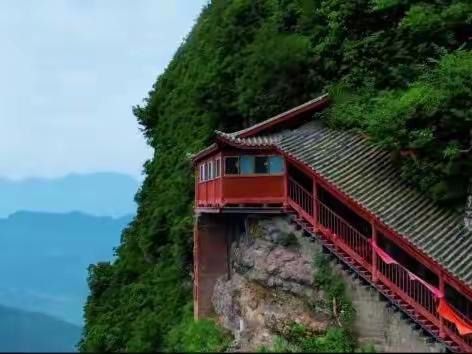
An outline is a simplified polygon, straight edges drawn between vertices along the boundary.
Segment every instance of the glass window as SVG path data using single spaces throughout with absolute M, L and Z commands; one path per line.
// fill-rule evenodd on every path
M 210 171 L 209 170 L 209 163 L 207 163 L 209 162 L 205 163 L 205 179 L 206 181 L 209 180 Z
M 256 156 L 255 159 L 255 173 L 258 174 L 267 174 L 269 171 L 269 164 L 268 157 L 266 156 Z
M 239 173 L 239 157 L 226 157 L 225 160 L 225 174 L 234 175 L 240 174 Z
M 209 168 L 209 177 L 208 177 L 210 180 L 213 179 L 213 161 L 209 161 L 208 166 L 209 164 L 208 170 Z
M 199 174 L 199 180 L 202 181 L 204 180 L 204 176 L 203 172 L 204 168 L 202 167 L 204 167 L 202 163 L 200 166 L 199 172 L 200 176 Z
M 220 177 L 221 161 L 222 160 L 218 158 L 215 162 L 215 171 L 214 175 L 216 179 L 217 178 Z
M 253 156 L 243 155 L 240 159 L 240 164 L 241 174 L 246 174 L 244 175 L 250 174 L 254 174 L 254 158 Z
M 282 157 L 280 156 L 270 156 L 269 159 L 269 173 L 272 174 L 279 174 L 284 172 L 284 161 Z

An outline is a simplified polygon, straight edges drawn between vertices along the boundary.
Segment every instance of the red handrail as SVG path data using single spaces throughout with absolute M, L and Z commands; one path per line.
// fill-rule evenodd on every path
M 430 289 L 420 282 L 411 278 L 410 272 L 404 267 L 397 263 L 395 264 L 388 264 L 383 261 L 381 257 L 377 257 L 377 269 L 379 273 L 383 277 L 400 292 L 403 297 L 407 297 L 408 302 L 413 302 L 419 305 L 428 312 L 431 316 L 430 320 L 435 319 L 435 323 L 439 326 L 439 322 L 436 322 L 439 318 L 437 311 L 437 300 L 434 294 Z
M 472 335 L 462 336 L 459 332 L 455 324 L 446 320 L 445 319 L 444 323 L 446 331 L 450 337 L 455 337 L 453 338 L 457 341 L 461 341 L 471 348 L 471 352 L 472 350 Z M 466 316 L 458 309 L 453 305 L 449 303 L 447 304 L 453 309 L 456 314 L 460 317 L 467 323 L 472 323 L 472 320 Z
M 306 189 L 300 184 L 292 178 L 288 178 L 288 197 L 306 213 L 310 221 L 313 216 L 313 210 L 314 206 L 313 199 L 313 194 Z
M 359 232 L 344 219 L 319 200 L 316 200 L 318 211 L 318 216 L 320 225 L 330 230 L 334 237 L 337 238 L 346 245 L 350 247 L 350 250 L 354 251 L 364 262 L 366 266 L 370 266 L 372 259 L 372 248 L 368 237 Z
M 313 194 L 292 178 L 288 177 L 288 199 L 291 205 L 307 220 L 319 228 L 322 233 L 370 272 L 372 271 L 372 247 L 369 237 L 361 233 L 343 218 L 319 200 L 313 198 Z M 416 280 L 407 269 L 398 263 L 388 264 L 380 257 L 376 257 L 378 278 L 384 284 L 399 297 L 412 306 L 422 315 L 439 328 L 441 324 L 437 310 L 438 302 L 432 289 L 420 281 Z M 454 324 L 444 321 L 444 328 L 449 337 L 464 348 L 472 349 L 472 336 L 460 336 Z M 455 311 L 468 321 L 472 321 L 457 310 Z M 317 215 L 317 220 L 313 219 L 315 214 Z M 316 213 L 314 213 L 314 207 L 316 207 Z

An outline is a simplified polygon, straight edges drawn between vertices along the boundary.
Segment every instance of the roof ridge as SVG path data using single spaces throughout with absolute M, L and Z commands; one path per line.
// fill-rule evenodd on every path
M 233 135 L 238 137 L 241 135 L 256 129 L 265 125 L 276 121 L 279 119 L 304 108 L 327 99 L 330 96 L 326 93 L 324 94 L 286 111 L 278 114 L 269 118 L 244 129 L 230 133 L 225 134 Z

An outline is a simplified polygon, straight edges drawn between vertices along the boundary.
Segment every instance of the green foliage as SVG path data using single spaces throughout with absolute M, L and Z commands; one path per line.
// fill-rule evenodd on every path
M 221 352 L 225 351 L 231 342 L 231 338 L 228 333 L 220 328 L 213 322 L 209 320 L 204 320 L 194 321 L 191 305 L 186 307 L 184 318 L 181 323 L 171 329 L 166 339 L 164 350 L 170 352 Z
M 376 351 L 375 347 L 374 345 L 369 343 L 370 344 L 365 344 L 360 347 L 356 352 L 363 353 L 375 353 Z
M 328 352 L 352 352 L 355 350 L 363 352 L 370 352 L 370 350 L 374 350 L 373 346 L 365 345 L 357 349 L 357 344 L 356 337 L 353 331 L 353 322 L 355 318 L 355 310 L 351 302 L 346 293 L 345 284 L 341 277 L 335 274 L 331 268 L 328 258 L 320 253 L 314 260 L 314 265 L 317 270 L 315 277 L 315 285 L 324 291 L 326 295 L 326 308 L 332 311 L 333 318 L 337 324 L 330 327 L 324 335 L 318 336 L 312 336 L 302 324 L 297 323 L 293 323 L 288 332 L 276 337 L 271 347 L 263 346 L 258 349 L 259 352 L 305 352 L 309 353 Z
M 280 241 L 280 243 L 282 246 L 289 247 L 295 247 L 299 246 L 299 243 L 295 234 L 291 232 L 287 235 L 287 236 Z
M 470 100 L 472 93 L 472 52 L 461 50 L 442 56 L 436 66 L 422 75 L 405 89 L 387 90 L 378 94 L 372 93 L 361 95 L 338 94 L 338 103 L 330 110 L 328 118 L 333 125 L 351 128 L 355 127 L 367 131 L 374 142 L 382 148 L 395 151 L 410 150 L 415 152 L 414 158 L 406 157 L 402 160 L 401 170 L 405 180 L 438 201 L 452 204 L 463 205 L 468 181 L 471 175 L 472 165 L 469 155 L 460 153 L 470 148 L 470 131 L 472 124 L 472 104 Z
M 315 284 L 325 292 L 327 303 L 327 308 L 333 311 L 333 307 L 336 307 L 337 314 L 333 313 L 333 315 L 338 316 L 342 328 L 345 329 L 348 334 L 352 335 L 352 325 L 355 318 L 355 309 L 346 293 L 345 283 L 344 283 L 343 279 L 334 273 L 329 263 L 329 259 L 323 254 L 319 254 L 314 258 L 315 269 L 317 269 L 315 276 Z
M 143 166 L 146 178 L 136 197 L 139 213 L 124 234 L 114 264 L 91 267 L 89 281 L 92 291 L 85 309 L 85 327 L 80 347 L 82 351 L 162 351 L 172 332 L 186 321 L 185 306 L 191 301 L 193 172 L 186 153 L 198 151 L 210 142 L 214 129 L 233 131 L 299 104 L 326 91 L 336 93 L 335 104 L 323 116 L 331 125 L 368 132 L 375 143 L 390 150 L 398 157 L 401 150 L 413 150 L 415 156 L 398 158 L 399 169 L 406 180 L 435 199 L 463 206 L 467 179 L 472 173 L 469 156 L 463 152 L 469 148 L 469 132 L 471 125 L 471 95 L 470 38 L 472 13 L 470 1 L 448 0 L 419 1 L 415 0 L 213 0 L 202 12 L 196 24 L 163 74 L 156 81 L 144 102 L 133 109 L 148 143 L 155 149 L 154 157 Z M 333 294 L 340 290 L 331 285 Z

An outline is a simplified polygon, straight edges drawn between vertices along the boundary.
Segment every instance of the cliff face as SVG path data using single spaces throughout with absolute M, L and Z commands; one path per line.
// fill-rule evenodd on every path
M 322 290 L 314 286 L 314 269 L 312 265 L 313 260 L 301 253 L 298 240 L 302 236 L 282 219 L 270 220 L 254 221 L 254 233 L 244 236 L 231 247 L 231 277 L 221 276 L 214 288 L 213 303 L 222 325 L 232 331 L 236 339 L 235 350 L 252 351 L 262 346 L 271 346 L 275 336 L 288 333 L 292 324 L 297 323 L 303 325 L 311 336 L 324 335 L 333 321 L 328 310 L 320 306 L 324 301 L 325 296 Z
M 322 250 L 318 243 L 306 237 L 283 217 L 261 219 L 249 217 L 246 222 L 247 232 L 234 242 L 231 247 L 231 277 L 225 275 L 219 278 L 215 286 L 212 299 L 219 324 L 231 331 L 235 339 L 231 350 L 242 351 L 255 351 L 263 347 L 271 348 L 281 337 L 289 343 L 293 337 L 293 326 L 299 326 L 304 329 L 303 338 L 326 338 L 328 332 L 340 328 L 352 330 L 354 338 L 352 345 L 363 348 L 368 344 L 374 345 L 377 350 L 391 352 L 440 352 L 443 348 L 437 344 L 431 343 L 402 318 L 400 314 L 387 308 L 374 289 L 369 288 L 347 274 L 333 261 L 329 264 L 334 276 L 344 281 L 346 294 L 353 306 L 355 315 L 351 326 L 342 320 L 342 309 L 316 280 L 323 270 L 315 265 L 314 259 L 321 256 Z M 296 345 L 283 348 L 295 350 L 304 349 Z

